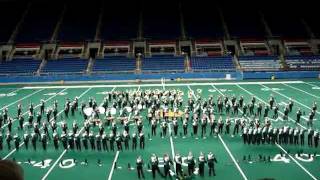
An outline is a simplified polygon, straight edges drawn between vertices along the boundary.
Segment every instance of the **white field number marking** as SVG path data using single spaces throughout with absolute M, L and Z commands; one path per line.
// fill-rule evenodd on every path
M 2 93 L 1 95 L 0 93 L 0 97 L 11 97 L 17 95 L 16 93 L 7 93 L 9 94 Z
M 298 160 L 302 162 L 310 162 L 310 163 L 314 161 L 315 159 L 315 158 L 313 154 L 310 155 L 310 158 L 308 154 L 302 153 L 300 154 L 300 158 L 298 154 L 295 154 L 294 157 Z M 271 161 L 276 162 L 290 163 L 290 159 L 286 157 L 282 157 L 280 154 L 276 154 L 271 160 Z M 318 157 L 320 157 L 320 154 L 316 154 L 315 156 Z
M 57 93 L 51 92 L 53 93 L 47 93 L 43 95 L 48 96 L 57 96 L 55 95 L 63 96 L 69 94 L 67 92 L 63 92 Z
M 73 160 L 74 159 L 66 159 L 62 161 L 62 163 L 63 164 L 59 163 L 59 167 L 63 169 L 66 169 L 74 167 L 76 165 Z
M 232 92 L 232 90 L 228 89 L 219 89 L 219 91 L 224 92 Z M 218 91 L 214 89 L 208 89 L 208 92 L 213 92 L 211 93 Z
M 282 91 L 285 89 L 277 88 L 269 88 L 263 87 L 265 88 L 261 88 L 261 91 Z

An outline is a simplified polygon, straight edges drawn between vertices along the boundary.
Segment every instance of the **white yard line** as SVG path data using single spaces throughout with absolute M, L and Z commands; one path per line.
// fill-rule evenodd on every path
M 248 180 L 248 179 L 241 168 L 237 161 L 235 159 L 229 148 L 227 146 L 224 141 L 220 135 L 219 133 L 218 135 L 219 139 L 223 145 L 227 152 L 237 168 L 241 175 L 242 175 L 243 179 Z M 211 86 L 219 93 L 223 96 L 225 96 L 220 90 L 213 85 Z M 241 109 L 239 111 L 243 112 L 241 110 Z
M 251 85 L 264 84 L 280 84 L 284 83 L 289 84 L 298 84 L 305 83 L 302 81 L 279 81 L 273 82 L 275 81 L 269 82 L 265 82 L 258 81 L 254 82 L 227 82 L 207 83 L 176 83 L 165 84 L 165 86 L 170 87 L 172 86 L 177 87 L 184 87 L 190 85 L 190 86 L 205 85 L 228 85 L 243 84 L 248 85 L 253 84 Z M 65 86 L 27 86 L 22 88 L 25 89 L 39 89 L 44 88 L 48 89 L 65 88 L 88 88 L 88 85 L 69 85 Z M 117 87 L 139 87 L 137 86 L 146 87 L 161 87 L 164 85 L 160 84 L 143 84 L 139 85 L 135 84 L 119 84 L 121 85 L 117 85 Z M 114 87 L 114 85 L 90 85 L 90 87 L 98 88 L 109 87 Z
M 285 153 L 299 166 L 302 170 L 310 176 L 313 180 L 317 180 L 317 178 L 313 175 L 303 166 L 293 157 L 289 154 L 288 153 L 282 146 L 277 143 L 275 144 Z
M 174 171 L 176 174 L 176 164 L 174 160 L 175 156 L 175 153 L 173 141 L 171 134 L 172 134 L 171 126 L 170 122 L 168 125 L 169 131 L 170 140 L 171 152 L 172 157 L 174 166 Z
M 11 152 L 6 155 L 3 159 L 4 160 L 11 156 L 16 150 L 16 148 L 14 148 Z M 93 88 L 90 88 L 88 89 L 82 93 L 79 97 L 79 99 L 84 95 L 90 90 Z M 65 110 L 61 110 L 57 115 L 58 116 Z M 20 148 L 23 144 L 24 146 L 24 142 L 23 142 L 19 145 Z M 49 122 L 50 122 L 55 118 L 51 118 Z M 44 128 L 42 127 L 38 130 L 42 130 Z
M 54 163 L 47 172 L 41 179 L 41 180 L 45 180 L 54 168 L 65 154 L 67 151 L 67 149 L 65 149 Z
M 287 153 L 281 145 L 277 144 L 276 144 L 278 148 L 279 148 L 284 152 L 289 155 L 290 158 L 304 171 L 312 178 L 316 180 L 316 178 L 304 167 L 289 154 Z M 266 104 L 267 104 L 266 102 L 258 97 L 254 94 L 250 92 L 244 88 L 238 85 L 237 85 L 239 88 L 251 95 L 253 95 L 262 102 Z M 297 124 L 304 129 L 308 129 L 307 128 L 299 123 Z M 290 120 L 294 122 L 295 122 L 294 120 L 289 117 Z M 279 113 L 283 115 L 283 113 L 279 111 Z
M 278 94 L 288 99 L 291 99 L 292 101 L 297 103 L 298 104 L 299 104 L 304 107 L 310 110 L 313 110 L 311 108 L 302 103 L 301 103 L 293 98 L 287 96 L 281 93 L 276 91 L 271 88 L 269 88 L 269 87 L 262 84 L 259 84 L 262 86 L 269 89 L 273 92 Z M 318 114 L 320 114 L 319 112 L 315 112 Z
M 221 137 L 219 133 L 218 135 L 219 139 L 222 143 L 224 147 L 228 153 L 234 163 L 239 171 L 243 178 L 243 179 L 248 180 L 248 179 L 242 170 L 238 163 L 235 159 L 233 155 L 227 146 L 224 141 Z
M 112 178 L 113 172 L 116 167 L 115 166 L 119 155 L 119 151 L 117 151 L 114 159 L 112 165 L 109 175 L 107 179 L 107 180 L 111 180 Z
M 320 97 L 312 94 L 303 90 L 292 86 L 284 83 L 282 84 L 284 85 L 291 88 L 299 91 L 309 95 L 316 98 L 320 98 Z
M 174 167 L 174 171 L 176 174 L 176 164 L 174 160 L 175 156 L 175 152 L 174 148 L 173 139 L 171 135 L 172 133 L 171 125 L 169 122 L 168 126 L 169 130 L 169 137 L 170 143 L 171 153 L 173 161 Z M 163 90 L 165 90 L 165 86 L 163 83 Z
M 65 154 L 69 148 L 70 146 L 68 145 L 67 149 L 66 149 L 62 152 L 58 158 L 50 168 L 47 172 L 41 179 L 42 180 L 48 179 L 47 178 L 51 172 L 52 172 L 55 167 Z M 84 129 L 84 127 L 82 127 L 79 131 L 79 135 Z
M 161 85 L 162 83 L 163 90 L 165 90 L 165 83 L 163 77 L 161 80 Z
M 66 88 L 64 89 L 52 96 L 45 100 L 43 101 L 46 102 L 57 96 L 59 94 L 65 91 L 66 90 L 68 89 Z M 42 104 L 40 103 L 33 108 L 36 109 Z M 28 113 L 30 112 L 28 111 L 27 111 L 21 115 L 23 116 Z M 4 129 L 7 125 L 8 127 L 8 123 L 7 123 L 3 125 L 3 127 Z M 14 119 L 13 118 L 12 123 L 16 121 L 18 119 Z
M 320 83 L 320 82 L 313 82 L 314 83 L 302 82 L 305 84 L 309 85 L 313 87 L 320 88 L 319 86 L 315 85 L 315 83 L 318 83 L 316 84 Z
M 38 90 L 28 95 L 23 97 L 23 98 L 20 99 L 15 101 L 16 102 L 9 103 L 11 104 L 6 105 L 0 109 L 1 110 L 2 110 L 11 106 L 17 103 L 18 102 L 23 100 L 39 92 L 44 90 L 45 89 L 41 89 L 39 90 Z
M 56 161 L 54 165 L 52 166 L 51 167 L 42 179 L 43 180 L 45 180 L 54 168 L 56 166 L 57 162 L 59 162 L 66 152 L 68 150 L 64 150 L 57 160 Z M 80 134 L 84 129 L 84 127 L 82 127 L 79 132 Z M 112 93 L 116 88 L 116 87 L 115 85 L 111 91 Z M 93 88 L 91 86 L 91 88 L 87 90 L 87 91 Z M 103 103 L 103 102 L 99 105 L 100 107 Z M 120 151 L 117 151 L 117 154 L 119 154 L 118 152 Z M 69 149 L 69 146 L 68 147 Z
M 190 85 L 187 86 L 188 88 L 191 92 L 191 93 L 195 99 L 196 101 L 197 98 L 194 92 L 195 92 L 190 86 Z

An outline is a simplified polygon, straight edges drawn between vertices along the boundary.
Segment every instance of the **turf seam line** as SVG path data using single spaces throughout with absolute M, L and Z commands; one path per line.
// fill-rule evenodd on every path
M 271 91 L 276 93 L 288 99 L 290 99 L 298 104 L 300 104 L 300 105 L 305 107 L 306 108 L 310 110 L 313 110 L 311 108 L 302 103 L 301 103 L 293 98 L 291 98 L 287 96 L 282 93 L 276 91 L 271 88 L 269 88 L 269 87 L 262 84 L 259 84 L 262 86 L 271 90 Z M 316 111 L 317 114 L 320 114 L 320 113 Z
M 113 172 L 115 168 L 116 162 L 118 158 L 120 152 L 118 151 L 117 151 L 114 159 L 112 165 L 108 178 L 108 180 L 111 180 L 112 178 Z
M 241 175 L 242 175 L 243 179 L 248 180 L 248 179 L 241 168 L 237 161 L 235 159 L 233 155 L 228 147 L 225 143 L 220 134 L 218 134 L 219 139 L 223 145 L 225 149 L 231 158 L 237 168 Z M 225 96 L 220 90 L 213 85 L 211 85 L 217 92 L 223 96 Z M 238 110 L 241 111 L 242 113 L 242 110 Z M 230 103 L 230 100 L 229 101 Z
M 264 84 L 279 84 L 283 83 L 290 84 L 301 84 L 305 82 L 301 81 L 288 81 L 268 82 L 261 82 L 257 81 L 255 82 L 227 82 L 207 83 L 174 83 L 164 84 L 168 87 L 169 86 L 173 86 L 177 87 L 182 86 L 184 87 L 189 85 L 191 86 L 204 85 L 202 86 L 209 85 L 226 85 L 243 84 L 248 85 L 253 84 L 251 85 Z M 44 88 L 48 89 L 65 88 L 86 88 L 89 86 L 85 85 L 69 85 L 67 86 L 26 86 L 22 88 L 25 89 L 39 89 Z M 162 84 L 139 84 L 141 85 L 133 84 L 119 84 L 121 85 L 117 85 L 117 87 L 135 87 L 139 86 L 146 87 L 162 87 Z M 111 88 L 109 87 L 114 87 L 114 85 L 92 85 L 89 87 L 101 88 L 106 87 Z
M 299 91 L 309 95 L 316 98 L 320 98 L 320 97 L 308 92 L 298 88 L 291 86 L 287 84 L 283 83 L 283 85 L 284 85 L 291 88 Z

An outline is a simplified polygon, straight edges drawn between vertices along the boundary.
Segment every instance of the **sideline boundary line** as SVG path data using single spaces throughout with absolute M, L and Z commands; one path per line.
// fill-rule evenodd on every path
M 301 84 L 305 82 L 301 81 L 289 81 L 269 82 L 261 82 L 255 81 L 257 82 L 229 82 L 205 83 L 179 83 L 173 84 L 175 83 L 165 84 L 167 86 L 173 86 L 177 87 L 182 86 L 184 87 L 190 85 L 188 86 L 205 85 L 229 85 L 242 84 L 246 84 L 250 85 L 250 84 L 254 85 L 259 84 L 279 84 L 283 83 L 290 84 Z M 86 88 L 90 87 L 97 88 L 110 87 L 114 87 L 115 85 L 89 85 L 91 86 L 85 85 L 69 85 L 67 86 L 26 86 L 22 88 L 25 89 L 39 89 L 44 88 L 48 89 L 67 88 Z M 124 84 L 116 85 L 116 86 L 120 88 L 123 87 L 139 87 L 137 86 L 146 87 L 161 87 L 164 85 L 161 83 L 157 83 L 159 84 Z

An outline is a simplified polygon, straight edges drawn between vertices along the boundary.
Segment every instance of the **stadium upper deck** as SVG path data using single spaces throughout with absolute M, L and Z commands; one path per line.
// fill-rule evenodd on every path
M 3 44 L 0 48 L 1 69 L 3 74 L 36 74 L 40 75 L 74 73 L 86 74 L 123 72 L 132 73 L 177 72 L 200 72 L 261 71 L 286 71 L 291 70 L 316 71 L 320 69 L 319 64 L 320 32 L 316 22 L 317 18 L 312 9 L 308 12 L 303 11 L 304 5 L 298 9 L 294 6 L 287 7 L 279 6 L 259 6 L 258 4 L 240 5 L 233 4 L 239 8 L 230 8 L 229 4 L 219 3 L 209 6 L 206 2 L 200 3 L 172 1 L 163 1 L 157 4 L 141 0 L 126 2 L 125 6 L 123 2 L 87 1 L 80 2 L 70 1 L 63 3 L 59 2 L 35 0 L 23 3 L 16 1 L 8 1 L 0 2 L 0 17 L 2 24 L 0 31 L 0 40 Z M 24 59 L 34 59 L 34 65 L 28 65 L 20 70 L 15 68 L 16 63 L 25 63 Z M 129 62 L 128 68 L 122 67 Z

